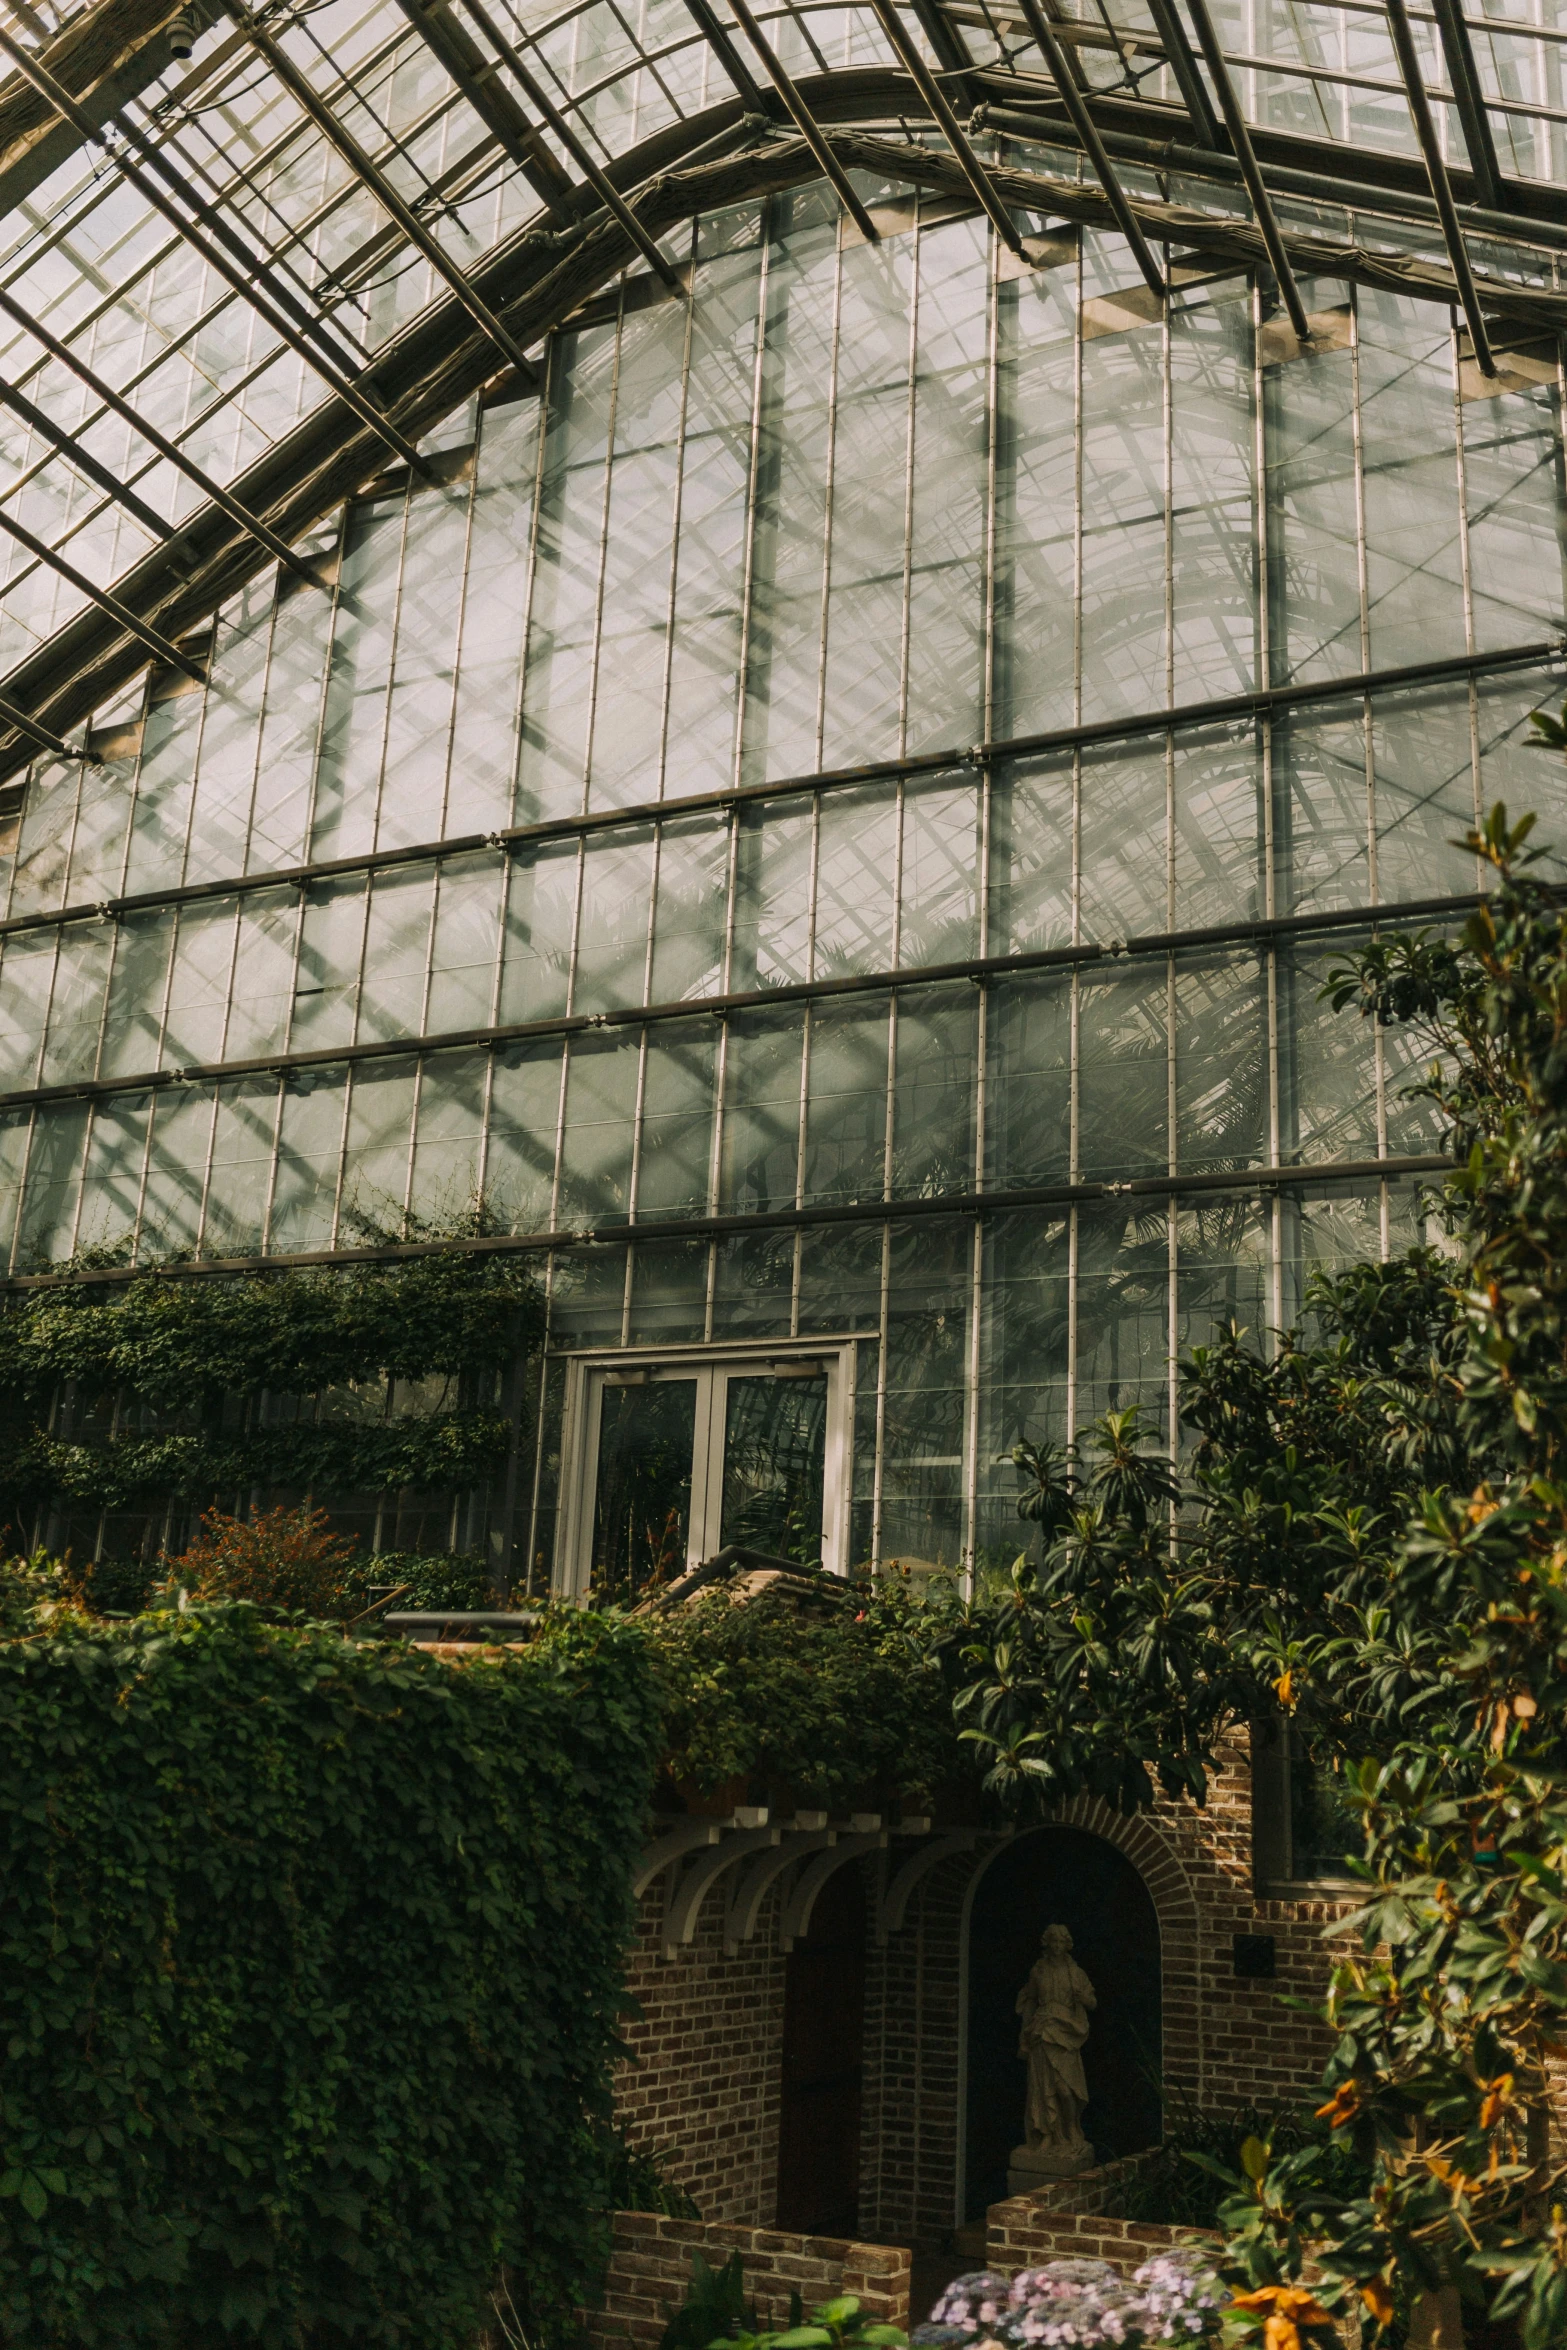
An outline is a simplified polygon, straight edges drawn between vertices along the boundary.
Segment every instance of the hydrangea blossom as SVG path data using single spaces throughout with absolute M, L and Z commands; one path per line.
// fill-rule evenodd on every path
M 1064 2259 L 1006 2277 L 990 2271 L 971 2272 L 950 2284 L 912 2338 L 918 2350 L 1187 2350 L 1217 2338 L 1219 2309 L 1229 2297 L 1196 2247 L 1177 2247 L 1149 2258 L 1128 2281 L 1104 2260 Z
M 961 2275 L 949 2284 L 931 2308 L 927 2327 L 954 2331 L 960 2339 L 973 2341 L 994 2331 L 1008 2312 L 1011 2280 L 1007 2274 L 982 2270 Z M 922 2339 L 928 2328 L 918 2329 Z

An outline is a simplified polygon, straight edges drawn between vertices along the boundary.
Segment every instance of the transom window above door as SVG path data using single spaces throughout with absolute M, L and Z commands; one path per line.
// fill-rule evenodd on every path
M 569 1368 L 566 1416 L 565 1509 L 557 1582 L 562 1591 L 624 1601 L 661 1587 L 732 1546 L 797 1566 L 845 1572 L 848 1435 L 853 1379 L 853 1345 L 784 1348 L 775 1343 L 765 1348 L 573 1359 Z

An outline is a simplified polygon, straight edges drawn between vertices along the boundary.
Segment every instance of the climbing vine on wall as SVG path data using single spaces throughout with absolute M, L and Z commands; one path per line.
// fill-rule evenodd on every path
M 542 1318 L 538 1285 L 517 1260 L 452 1247 L 401 1262 L 208 1278 L 157 1265 L 115 1281 L 85 1276 L 12 1297 L 0 1317 L 0 1515 L 22 1515 L 48 1499 L 111 1510 L 165 1495 L 196 1503 L 218 1493 L 280 1484 L 336 1492 L 458 1486 L 489 1474 L 507 1453 L 511 1423 L 494 1405 L 494 1375 L 538 1339 Z M 277 1403 L 388 1380 L 464 1382 L 467 1399 L 392 1417 L 310 1422 Z

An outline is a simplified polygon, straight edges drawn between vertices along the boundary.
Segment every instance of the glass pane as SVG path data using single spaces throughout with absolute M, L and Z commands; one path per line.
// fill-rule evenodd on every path
M 1291 1877 L 1300 1881 L 1348 1876 L 1347 1856 L 1360 1854 L 1364 1840 L 1360 1818 L 1344 1795 L 1342 1778 L 1329 1767 L 1312 1761 L 1298 1735 L 1291 1733 L 1289 1766 Z
M 600 1599 L 627 1599 L 639 1590 L 671 1580 L 684 1569 L 690 1512 L 697 1384 L 694 1380 L 658 1380 L 642 1386 L 606 1386 L 603 1394 L 590 1580 Z
M 720 1545 L 735 1543 L 805 1565 L 820 1565 L 828 1378 L 822 1374 L 808 1377 L 744 1376 L 728 1380 Z

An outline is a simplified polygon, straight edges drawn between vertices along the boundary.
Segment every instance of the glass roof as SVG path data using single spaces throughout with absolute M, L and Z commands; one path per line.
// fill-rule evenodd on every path
M 728 0 L 366 0 L 175 12 L 156 0 L 109 0 L 74 10 L 0 2 L 0 198 L 11 196 L 0 232 L 0 684 L 160 547 L 179 565 L 179 525 L 280 447 L 310 414 L 529 222 L 558 226 L 593 210 L 582 158 L 613 166 L 634 195 L 641 149 L 665 164 L 715 137 L 758 140 L 758 89 L 779 131 L 792 129 Z M 1416 130 L 1384 0 L 1208 0 L 1228 80 L 1257 137 L 1264 170 L 1330 171 L 1408 190 L 1440 254 Z M 1567 0 L 1489 0 L 1483 9 L 1415 0 L 1407 12 L 1440 146 L 1461 201 L 1513 212 L 1566 223 Z M 1188 0 L 1043 0 L 1094 114 L 1108 131 L 1191 145 L 1197 133 L 1181 93 L 1204 74 Z M 932 138 L 874 6 L 765 2 L 754 22 L 820 117 Z M 1059 96 L 1029 30 L 1030 0 L 917 0 L 901 20 L 957 108 L 1036 109 L 1046 137 L 1064 138 Z M 5 101 L 18 96 L 58 132 L 63 161 L 10 178 Z M 94 95 L 79 36 L 107 23 L 116 52 L 116 114 Z M 82 123 L 63 122 L 28 61 L 59 77 L 86 110 Z M 299 94 L 301 80 L 343 135 L 339 144 Z

